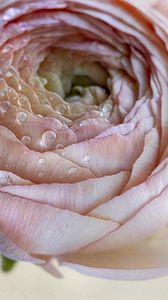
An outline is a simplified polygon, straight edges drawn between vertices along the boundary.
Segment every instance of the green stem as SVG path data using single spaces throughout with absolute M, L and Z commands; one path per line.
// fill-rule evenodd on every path
M 14 267 L 16 263 L 16 261 L 10 259 L 4 256 L 2 256 L 2 262 L 1 267 L 4 272 L 8 272 L 12 270 Z

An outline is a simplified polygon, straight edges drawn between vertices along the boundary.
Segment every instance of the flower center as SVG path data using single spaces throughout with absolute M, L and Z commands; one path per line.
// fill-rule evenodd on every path
M 56 93 L 62 97 L 66 103 L 79 102 L 89 105 L 99 105 L 107 98 L 110 93 L 107 86 L 107 81 L 109 76 L 107 72 L 103 66 L 98 62 L 94 61 L 93 57 L 89 57 L 85 55 L 80 55 L 75 52 L 71 51 L 56 49 L 52 49 L 46 56 L 42 63 L 40 65 L 38 70 L 38 74 L 45 89 L 51 92 Z

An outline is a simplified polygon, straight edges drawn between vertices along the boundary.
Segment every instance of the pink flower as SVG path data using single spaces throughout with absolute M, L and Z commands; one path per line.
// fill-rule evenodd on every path
M 0 253 L 13 259 L 29 261 L 41 265 L 51 272 L 55 272 L 50 261 L 54 258 L 63 264 L 89 275 L 114 279 L 145 279 L 168 274 L 168 147 L 168 20 L 154 9 L 139 1 L 128 0 L 116 1 L 66 0 L 28 1 L 14 0 L 0 0 L 0 24 L 1 28 L 0 47 L 0 177 Z

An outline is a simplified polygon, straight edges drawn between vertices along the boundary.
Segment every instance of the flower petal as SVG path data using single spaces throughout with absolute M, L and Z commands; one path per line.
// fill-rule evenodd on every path
M 119 225 L 118 223 L 111 221 L 98 220 L 94 218 L 80 215 L 70 211 L 54 208 L 48 205 L 35 203 L 32 201 L 13 196 L 7 193 L 1 193 L 0 204 L 0 226 L 2 231 L 15 243 L 24 250 L 29 253 L 45 255 L 54 255 L 78 250 L 94 240 L 101 238 L 111 231 L 116 229 Z
M 0 250 L 1 254 L 2 254 L 7 257 L 14 260 L 21 260 L 34 263 L 37 264 L 43 264 L 44 262 L 44 261 L 33 257 L 29 255 L 29 254 L 19 247 L 9 239 L 8 239 L 6 235 L 4 235 L 1 231 L 0 236 Z
M 11 186 L 1 187 L 0 191 L 9 193 L 13 195 L 23 197 L 35 201 L 39 203 L 49 204 L 57 208 L 68 209 L 81 214 L 86 214 L 90 210 L 103 203 L 107 201 L 120 193 L 126 184 L 129 178 L 129 172 L 124 171 L 117 174 L 110 176 L 102 177 L 104 178 L 91 179 L 77 183 L 69 184 L 48 184 L 25 186 Z
M 87 254 L 78 253 L 70 254 L 63 255 L 59 257 L 60 262 L 62 266 L 66 266 L 78 271 L 87 275 L 94 276 L 102 278 L 119 280 L 141 280 L 153 278 L 166 275 L 168 274 L 168 261 L 167 246 L 168 242 L 167 235 L 167 228 L 165 231 L 161 232 L 155 237 L 145 240 L 136 244 L 125 247 L 122 249 L 112 250 L 107 252 Z

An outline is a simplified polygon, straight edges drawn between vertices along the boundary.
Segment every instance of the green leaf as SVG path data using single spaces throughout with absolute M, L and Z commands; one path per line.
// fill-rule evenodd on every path
M 8 272 L 12 270 L 14 267 L 16 263 L 16 261 L 10 259 L 4 256 L 2 256 L 2 262 L 1 267 L 4 272 Z

